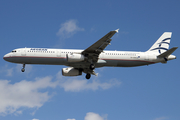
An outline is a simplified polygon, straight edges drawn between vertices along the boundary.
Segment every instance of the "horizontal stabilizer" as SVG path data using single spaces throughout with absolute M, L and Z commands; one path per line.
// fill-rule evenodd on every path
M 161 54 L 156 57 L 160 58 L 165 58 L 172 54 L 178 47 L 174 47 Z

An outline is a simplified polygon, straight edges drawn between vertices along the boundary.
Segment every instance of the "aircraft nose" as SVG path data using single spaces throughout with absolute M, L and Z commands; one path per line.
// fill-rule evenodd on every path
M 4 55 L 3 59 L 6 61 L 9 61 L 7 60 L 8 58 L 9 56 L 10 58 L 9 54 L 5 54 L 7 55 Z

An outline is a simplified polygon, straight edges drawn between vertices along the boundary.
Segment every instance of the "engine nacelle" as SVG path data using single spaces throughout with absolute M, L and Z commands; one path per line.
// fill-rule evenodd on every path
M 66 57 L 68 62 L 79 62 L 84 61 L 85 58 L 84 55 L 80 54 L 67 54 Z
M 77 76 L 82 75 L 82 71 L 79 70 L 72 67 L 70 68 L 63 68 L 62 71 L 62 75 L 65 76 Z

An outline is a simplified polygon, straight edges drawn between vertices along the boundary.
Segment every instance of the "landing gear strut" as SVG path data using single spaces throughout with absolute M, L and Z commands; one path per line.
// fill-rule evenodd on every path
M 91 72 L 92 72 L 90 75 L 90 73 L 87 72 L 86 77 L 86 79 L 90 79 L 91 78 L 91 74 L 93 73 L 95 72 L 93 71 L 95 68 L 95 64 L 90 64 L 89 68 Z M 93 75 L 94 75 L 95 74 L 93 74 Z
M 86 79 L 90 79 L 91 75 L 92 74 L 87 73 L 86 75 Z
M 25 72 L 25 64 L 23 64 L 23 68 L 20 70 L 23 72 Z

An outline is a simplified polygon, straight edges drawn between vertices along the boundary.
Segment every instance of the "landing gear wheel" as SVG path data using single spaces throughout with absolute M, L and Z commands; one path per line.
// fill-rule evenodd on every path
M 95 65 L 93 64 L 91 64 L 90 67 L 91 70 L 95 69 Z
M 90 79 L 91 75 L 92 74 L 87 73 L 86 75 L 86 79 Z
M 25 72 L 25 69 L 23 68 L 20 70 L 23 72 Z

